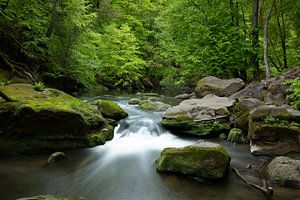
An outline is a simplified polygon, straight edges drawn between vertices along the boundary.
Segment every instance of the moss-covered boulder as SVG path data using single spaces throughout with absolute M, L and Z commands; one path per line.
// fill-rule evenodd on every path
M 181 148 L 167 148 L 162 151 L 160 156 L 156 162 L 156 167 L 157 171 L 164 171 L 180 173 L 193 177 L 197 178 L 212 179 L 217 179 L 222 178 L 229 167 L 231 158 L 227 152 L 224 147 L 218 144 L 207 142 L 200 142 L 193 145 Z
M 171 132 L 181 134 L 189 134 L 201 136 L 207 136 L 215 133 L 219 133 L 226 130 L 229 130 L 229 122 L 230 110 L 235 102 L 226 97 L 218 97 L 214 95 L 208 95 L 201 99 L 195 99 L 185 100 L 178 105 L 170 108 L 164 113 L 161 123 L 164 127 L 170 130 Z
M 293 159 L 288 157 L 286 157 L 280 156 L 282 157 L 277 157 L 275 158 L 268 164 L 267 169 L 268 174 L 271 181 L 272 182 L 279 185 L 293 187 L 300 188 L 300 160 Z
M 238 78 L 234 79 L 224 80 L 217 78 L 213 76 L 207 76 L 209 77 L 205 77 L 198 81 L 195 91 L 195 95 L 198 97 L 203 97 L 209 94 L 214 94 L 218 96 L 229 96 L 243 88 L 245 84 L 242 80 Z
M 250 139 L 251 153 L 258 155 L 281 155 L 286 154 L 292 152 L 300 152 L 300 111 L 295 110 L 283 107 L 269 106 L 261 106 L 256 108 L 249 113 L 249 130 L 248 134 Z
M 34 86 L 26 84 L 14 84 L 0 87 L 0 95 L 6 100 L 0 106 L 0 154 L 38 153 L 42 151 L 53 151 L 78 148 L 89 147 L 104 143 L 107 140 L 112 138 L 113 134 L 113 129 L 106 121 L 98 110 L 92 106 L 65 93 L 55 89 L 48 88 L 41 92 L 35 91 Z
M 118 104 L 112 101 L 106 100 L 98 100 L 92 103 L 96 105 L 97 105 L 99 110 L 103 115 L 104 117 L 116 120 L 120 120 L 127 117 L 128 115 L 128 113 L 121 108 Z
M 169 107 L 170 109 L 170 105 L 166 104 L 162 102 L 158 101 L 157 101 L 144 100 L 140 102 L 139 105 L 140 108 L 146 110 L 160 112 L 167 110 Z
M 248 121 L 249 112 L 255 108 L 259 106 L 261 106 L 265 105 L 263 102 L 255 98 L 246 98 L 248 99 L 243 99 L 237 103 L 236 104 L 234 107 L 232 115 L 232 119 L 234 124 L 234 127 L 237 128 L 242 129 L 243 132 L 248 133 L 248 126 L 249 119 Z
M 133 105 L 138 105 L 141 101 L 141 100 L 137 98 L 133 98 L 129 100 L 128 103 L 128 104 Z

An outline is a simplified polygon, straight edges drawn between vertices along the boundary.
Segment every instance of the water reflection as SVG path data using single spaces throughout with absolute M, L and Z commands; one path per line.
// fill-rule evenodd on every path
M 130 117 L 121 121 L 115 131 L 115 138 L 104 146 L 100 146 L 90 149 L 71 151 L 67 152 L 67 158 L 63 161 L 50 166 L 45 164 L 49 155 L 21 156 L 1 158 L 0 169 L 0 191 L 1 199 L 10 200 L 20 197 L 42 194 L 53 194 L 69 196 L 83 196 L 90 200 L 214 200 L 260 200 L 265 198 L 261 192 L 246 185 L 230 171 L 223 180 L 216 183 L 200 183 L 180 175 L 165 173 L 157 173 L 155 169 L 155 161 L 163 148 L 173 146 L 177 147 L 184 146 L 194 143 L 197 139 L 183 138 L 171 134 L 160 126 L 161 113 L 154 113 L 139 110 L 136 106 L 128 105 L 126 100 L 122 99 L 117 102 L 128 111 Z M 217 140 L 212 141 L 223 144 L 232 157 L 231 165 L 246 170 L 247 164 L 258 165 L 258 160 L 249 153 L 248 145 L 238 145 L 234 146 L 228 142 Z M 299 200 L 300 191 L 291 189 L 275 188 L 275 199 Z M 247 172 L 249 178 L 255 181 L 259 181 L 255 174 Z

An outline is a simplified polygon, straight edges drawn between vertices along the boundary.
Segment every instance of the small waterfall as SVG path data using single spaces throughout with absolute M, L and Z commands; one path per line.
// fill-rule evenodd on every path
M 154 151 L 158 152 L 167 147 L 178 147 L 185 146 L 191 144 L 195 142 L 195 140 L 183 140 L 172 134 L 161 126 L 160 122 L 162 118 L 162 112 L 152 112 L 141 110 L 137 106 L 133 105 L 128 105 L 126 101 L 122 100 L 117 102 L 122 108 L 128 112 L 129 116 L 126 118 L 120 121 L 114 132 L 114 139 L 108 142 L 103 146 L 96 147 L 95 150 L 100 151 L 104 148 L 106 151 L 105 159 L 117 159 L 118 157 L 130 154 L 134 154 L 138 157 L 144 157 L 145 153 Z

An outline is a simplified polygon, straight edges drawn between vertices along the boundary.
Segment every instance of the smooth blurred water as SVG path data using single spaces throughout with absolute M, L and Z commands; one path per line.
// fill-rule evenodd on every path
M 50 166 L 46 164 L 48 155 L 20 156 L 1 158 L 0 167 L 0 200 L 10 200 L 20 197 L 44 194 L 54 194 L 68 196 L 83 196 L 90 200 L 220 200 L 260 200 L 266 198 L 261 192 L 247 185 L 240 180 L 230 171 L 223 180 L 216 183 L 201 183 L 180 175 L 155 172 L 155 161 L 159 156 L 161 150 L 167 147 L 180 147 L 194 143 L 198 140 L 194 138 L 183 138 L 172 134 L 165 130 L 159 123 L 163 114 L 139 110 L 137 106 L 128 105 L 126 98 L 121 98 L 115 101 L 129 113 L 129 117 L 121 121 L 115 130 L 115 138 L 104 145 L 93 148 L 66 152 L 67 158 L 63 161 Z M 250 154 L 248 145 L 234 145 L 229 142 L 218 140 L 211 140 L 225 146 L 232 157 L 231 165 L 246 170 L 246 166 L 250 163 L 254 166 L 259 165 L 259 160 Z M 274 199 L 300 200 L 300 191 L 286 188 L 276 187 Z M 252 172 L 244 174 L 254 181 L 259 181 Z

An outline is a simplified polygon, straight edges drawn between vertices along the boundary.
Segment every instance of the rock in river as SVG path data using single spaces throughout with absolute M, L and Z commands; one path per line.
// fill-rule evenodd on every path
M 169 106 L 171 105 L 166 104 L 162 102 L 158 101 L 157 101 L 144 100 L 140 102 L 139 105 L 141 109 L 152 111 L 161 112 L 166 110 L 171 107 Z
M 238 78 L 234 79 L 224 80 L 217 78 L 213 76 L 207 76 L 209 77 L 205 77 L 198 81 L 195 91 L 196 96 L 199 97 L 203 97 L 207 95 L 208 94 L 214 94 L 218 96 L 229 96 L 243 88 L 245 84 L 242 80 Z
M 116 120 L 120 120 L 127 117 L 128 115 L 128 113 L 121 108 L 118 104 L 112 101 L 106 100 L 98 100 L 92 103 L 96 105 L 97 105 L 99 110 L 103 115 L 105 117 Z
M 258 155 L 282 155 L 291 152 L 300 152 L 300 111 L 299 111 L 284 107 L 270 106 L 261 106 L 256 108 L 249 113 L 249 130 L 248 134 L 250 138 L 251 153 Z
M 163 118 L 161 122 L 166 128 L 175 133 L 185 133 L 194 135 L 203 136 L 218 132 L 225 130 L 229 130 L 229 116 L 230 114 L 229 109 L 231 109 L 235 101 L 225 97 L 220 97 L 210 94 L 201 99 L 195 99 L 185 100 L 178 105 L 170 108 L 164 113 Z
M 138 105 L 141 101 L 141 100 L 137 98 L 133 98 L 129 100 L 128 103 L 128 104 L 133 105 Z
M 56 163 L 57 162 L 62 160 L 65 159 L 66 156 L 65 153 L 61 152 L 56 152 L 52 154 L 51 154 L 48 159 L 48 164 Z
M 300 160 L 296 160 L 288 157 L 284 157 L 280 156 L 282 157 L 277 157 L 275 158 L 268 164 L 267 171 L 271 181 L 274 183 L 279 184 L 285 186 L 289 186 L 293 187 L 300 188 Z
M 0 154 L 40 153 L 42 151 L 56 151 L 58 150 L 91 147 L 100 144 L 113 137 L 113 129 L 106 121 L 98 110 L 92 106 L 65 93 L 55 89 L 46 89 L 42 92 L 35 91 L 33 85 L 21 84 L 14 84 L 0 87 L 0 95 L 7 101 L 0 103 Z
M 231 158 L 223 146 L 214 143 L 208 142 L 203 142 L 201 141 L 193 145 L 188 146 L 181 148 L 167 148 L 162 151 L 160 156 L 156 162 L 156 167 L 157 171 L 165 171 L 181 173 L 190 176 L 197 178 L 212 179 L 218 179 L 223 177 L 229 166 Z

